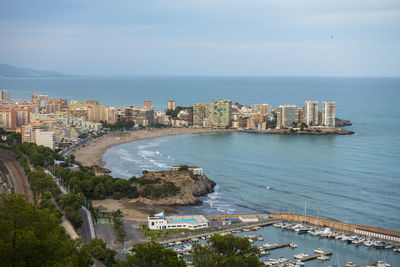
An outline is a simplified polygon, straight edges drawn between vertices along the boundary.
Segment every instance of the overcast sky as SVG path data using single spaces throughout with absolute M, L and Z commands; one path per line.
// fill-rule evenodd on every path
M 0 63 L 45 70 L 54 70 L 72 74 L 93 75 L 256 75 L 268 76 L 283 75 L 308 76 L 400 76 L 400 0 L 394 0 L 125 0 L 64 0 L 0 0 Z

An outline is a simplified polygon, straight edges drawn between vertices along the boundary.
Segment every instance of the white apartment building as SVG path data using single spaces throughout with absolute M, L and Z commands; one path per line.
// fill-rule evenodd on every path
M 309 126 L 314 126 L 318 125 L 318 119 L 319 105 L 318 101 L 310 100 L 309 101 L 305 101 L 304 110 L 304 119 L 305 123 Z
M 326 101 L 322 102 L 322 125 L 326 126 L 327 127 L 333 128 L 335 127 L 336 109 L 336 102 L 331 102 Z
M 54 132 L 50 131 L 43 131 L 39 129 L 37 129 L 35 135 L 36 143 L 37 145 L 41 145 L 53 149 L 55 148 L 55 137 Z

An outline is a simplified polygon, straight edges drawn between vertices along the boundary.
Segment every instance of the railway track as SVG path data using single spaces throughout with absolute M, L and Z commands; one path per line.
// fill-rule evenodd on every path
M 13 192 L 17 194 L 24 194 L 26 201 L 34 202 L 33 194 L 25 172 L 16 159 L 8 152 L 0 149 L 0 160 L 8 170 L 13 184 Z

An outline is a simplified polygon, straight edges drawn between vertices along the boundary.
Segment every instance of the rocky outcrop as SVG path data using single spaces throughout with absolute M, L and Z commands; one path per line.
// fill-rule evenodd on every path
M 165 184 L 169 182 L 173 184 L 180 189 L 175 195 L 166 197 L 158 198 L 159 199 L 140 197 L 140 198 L 131 200 L 130 202 L 141 202 L 148 205 L 164 206 L 185 205 L 196 205 L 202 202 L 195 197 L 214 192 L 215 182 L 211 180 L 205 175 L 195 175 L 189 171 L 162 171 L 160 172 L 150 172 L 144 173 L 142 177 L 138 178 L 138 180 L 143 179 L 155 181 L 162 180 L 152 185 L 155 187 L 159 186 L 160 187 L 165 186 Z M 138 185 L 138 191 L 144 190 L 144 186 Z
M 353 124 L 348 120 L 344 120 L 337 118 L 335 118 L 335 126 L 337 127 L 341 127 L 350 126 Z
M 303 131 L 299 130 L 295 130 L 291 131 L 288 129 L 279 129 L 257 130 L 240 130 L 237 132 L 243 132 L 257 134 L 270 134 L 291 135 L 350 135 L 355 134 L 355 132 L 341 128 L 323 128 L 321 129 L 304 129 Z

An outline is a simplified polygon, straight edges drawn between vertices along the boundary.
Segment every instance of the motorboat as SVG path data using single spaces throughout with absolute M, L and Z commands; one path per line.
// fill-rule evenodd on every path
M 324 251 L 320 248 L 318 248 L 313 251 L 316 253 L 321 254 L 325 252 L 326 251 Z
M 329 260 L 329 257 L 325 255 L 322 255 L 316 258 L 319 260 L 323 260 L 321 261 Z
M 295 257 L 293 258 L 298 259 L 302 259 L 309 256 L 309 255 L 305 253 L 301 253 L 293 256 Z

